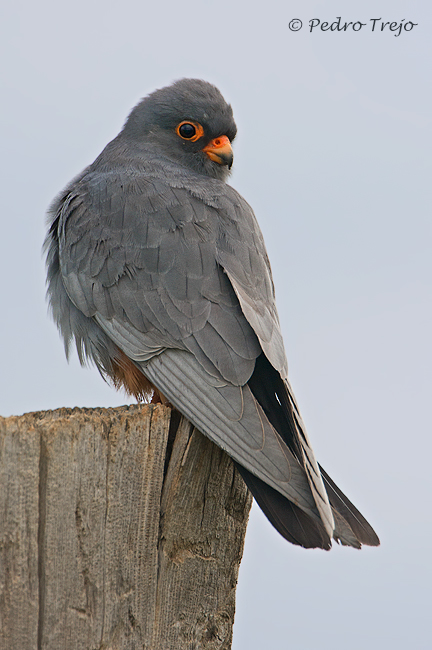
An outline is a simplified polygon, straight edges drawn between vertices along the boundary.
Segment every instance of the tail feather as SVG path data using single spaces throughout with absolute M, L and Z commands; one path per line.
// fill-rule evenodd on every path
M 349 526 L 360 543 L 371 546 L 378 546 L 380 541 L 374 530 L 364 517 L 337 486 L 321 466 L 319 466 L 329 498 L 330 503 L 333 509 L 336 510 Z
M 358 549 L 362 546 L 360 542 L 354 534 L 350 526 L 340 514 L 334 508 L 332 509 L 335 522 L 335 528 L 333 533 L 333 537 L 336 541 L 344 546 L 349 546 Z
M 263 354 L 257 360 L 255 370 L 248 383 L 255 397 L 260 404 L 269 420 L 292 452 L 304 466 L 311 451 L 304 425 L 288 383 L 283 381 L 277 371 L 273 368 Z M 295 544 L 307 547 L 329 548 L 319 532 L 319 524 L 310 520 L 305 513 L 298 514 L 299 508 L 261 481 L 239 467 L 242 476 L 261 508 L 275 528 L 288 540 Z M 360 548 L 362 544 L 377 546 L 381 542 L 373 529 L 363 516 L 335 484 L 322 467 L 318 464 L 316 468 L 322 478 L 334 518 L 334 539 L 344 545 Z M 309 471 L 311 490 L 314 486 L 314 475 Z
M 318 548 L 330 550 L 331 546 L 331 541 L 324 527 L 313 520 L 302 510 L 274 489 L 240 465 L 236 463 L 237 468 L 246 484 L 252 493 L 259 506 L 274 527 L 287 541 L 305 548 Z

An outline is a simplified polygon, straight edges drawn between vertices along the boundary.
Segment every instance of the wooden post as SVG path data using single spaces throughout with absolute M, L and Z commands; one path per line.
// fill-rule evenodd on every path
M 161 404 L 103 409 L 62 409 L 0 419 L 0 650 L 223 650 L 231 648 L 236 586 L 251 498 L 229 457 L 192 427 L 188 421 Z

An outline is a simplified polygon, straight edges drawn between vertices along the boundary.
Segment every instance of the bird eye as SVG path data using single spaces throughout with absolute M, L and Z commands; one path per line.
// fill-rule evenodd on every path
M 204 133 L 204 129 L 200 124 L 192 122 L 186 121 L 182 121 L 176 128 L 176 133 L 183 139 L 188 140 L 194 142 L 198 140 Z
M 192 137 L 196 135 L 196 129 L 194 125 L 189 123 L 183 123 L 179 128 L 179 135 L 185 139 L 189 139 L 194 138 Z

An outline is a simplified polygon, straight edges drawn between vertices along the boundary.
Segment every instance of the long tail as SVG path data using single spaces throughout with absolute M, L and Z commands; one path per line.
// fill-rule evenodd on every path
M 294 455 L 305 467 L 309 476 L 311 472 L 305 463 L 311 451 L 307 435 L 290 386 L 269 363 L 265 356 L 261 355 L 257 360 L 255 370 L 248 383 L 254 396 L 262 407 L 267 417 Z M 293 543 L 308 548 L 316 547 L 328 550 L 331 546 L 323 527 L 281 494 L 240 466 L 237 467 L 259 505 L 272 524 L 284 538 Z M 362 515 L 336 485 L 322 467 L 318 466 L 332 510 L 335 524 L 333 538 L 344 545 L 360 548 L 362 544 L 377 546 L 380 542 L 374 530 Z M 314 486 L 311 480 L 312 492 Z

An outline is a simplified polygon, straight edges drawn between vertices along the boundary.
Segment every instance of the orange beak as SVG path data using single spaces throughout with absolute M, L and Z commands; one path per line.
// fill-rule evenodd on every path
M 233 163 L 233 152 L 229 138 L 225 134 L 212 140 L 203 150 L 210 159 L 215 162 L 222 165 L 227 165 L 230 170 Z

